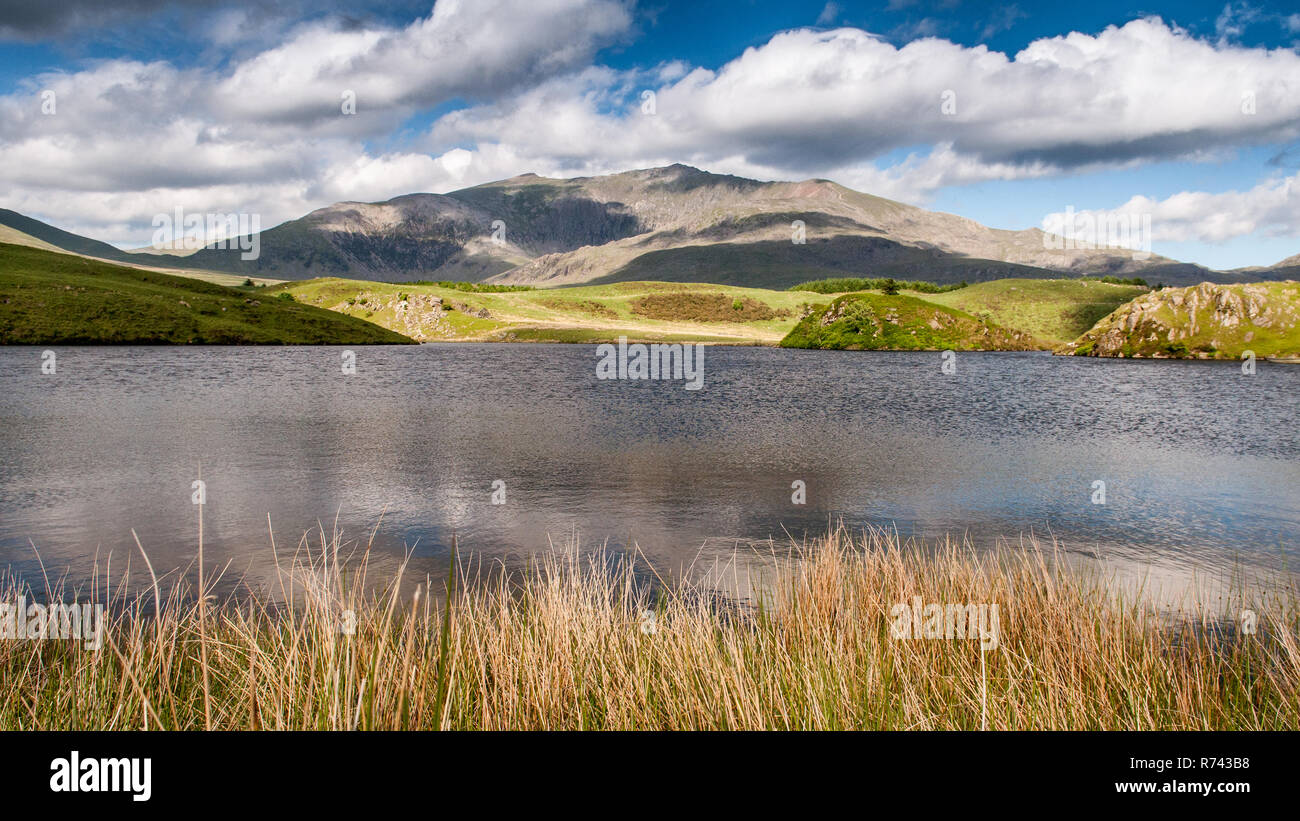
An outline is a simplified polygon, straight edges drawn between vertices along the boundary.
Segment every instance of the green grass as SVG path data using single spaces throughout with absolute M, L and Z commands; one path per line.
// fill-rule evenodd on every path
M 0 344 L 357 344 L 408 343 L 412 340 L 379 326 L 279 297 L 272 288 L 237 288 L 17 245 L 0 244 Z
M 505 293 L 536 290 L 533 286 L 521 285 L 507 285 L 445 280 L 436 281 L 426 280 L 418 280 L 406 284 L 418 286 L 436 286 L 440 288 L 472 293 Z
M 1034 348 L 1029 335 L 1008 330 L 965 313 L 911 296 L 855 293 L 838 297 L 827 306 L 804 317 L 782 342 L 782 347 L 845 350 L 1027 350 Z
M 604 342 L 622 336 L 641 341 L 679 340 L 729 344 L 774 345 L 793 332 L 801 317 L 844 293 L 826 289 L 887 285 L 887 279 L 847 278 L 815 281 L 781 291 L 725 285 L 654 281 L 501 292 L 464 289 L 461 284 L 380 283 L 335 278 L 281 284 L 302 302 L 344 312 L 424 340 Z M 1094 281 L 1016 279 L 958 287 L 917 281 L 897 283 L 910 301 L 895 304 L 929 312 L 919 325 L 908 325 L 901 336 L 890 332 L 887 346 L 901 349 L 1052 348 L 1077 337 L 1104 315 L 1146 289 Z M 407 323 L 397 308 L 402 296 L 422 295 L 489 313 L 483 318 L 460 311 L 427 313 L 432 323 Z M 962 318 L 956 338 L 927 327 L 936 307 L 941 313 Z M 846 338 L 831 344 L 849 347 L 878 347 Z M 992 326 L 993 343 L 984 338 L 984 325 Z M 872 298 L 897 298 L 875 293 Z M 981 339 L 964 339 L 971 332 Z
M 946 293 L 927 295 L 926 299 L 996 323 L 1005 327 L 1027 332 L 1051 348 L 1075 339 L 1117 308 L 1148 289 L 1138 286 L 1105 283 L 1099 280 L 1055 279 L 1051 280 L 1003 279 L 973 285 Z
M 801 310 L 816 297 L 812 294 L 706 284 L 637 282 L 567 288 L 515 290 L 464 290 L 456 284 L 384 283 L 329 278 L 281 284 L 273 289 L 290 292 L 302 303 L 327 308 L 375 322 L 423 341 L 526 341 L 603 342 L 624 336 L 635 341 L 695 341 L 719 344 L 776 345 L 794 325 Z M 434 302 L 453 310 L 435 309 Z

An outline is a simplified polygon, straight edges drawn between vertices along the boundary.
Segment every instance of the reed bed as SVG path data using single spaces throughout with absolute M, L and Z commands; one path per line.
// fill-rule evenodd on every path
M 1069 569 L 1051 547 L 1030 543 L 983 554 L 957 542 L 920 546 L 885 530 L 850 533 L 840 529 L 818 538 L 777 546 L 714 578 L 731 579 L 736 596 L 715 581 L 664 581 L 638 560 L 561 548 L 522 571 L 490 572 L 456 561 L 449 584 L 391 577 L 378 587 L 366 577 L 368 546 L 347 559 L 337 537 L 320 539 L 280 565 L 278 589 L 215 600 L 180 581 L 133 596 L 115 593 L 98 650 L 70 640 L 0 640 L 0 727 L 7 729 L 231 729 L 748 730 L 1297 729 L 1300 725 L 1300 650 L 1295 589 L 1278 598 L 1193 608 L 1172 620 L 1093 574 Z M 895 638 L 893 608 L 916 598 L 925 603 L 998 604 L 998 640 Z M 1244 606 L 1259 607 L 1257 632 L 1246 635 L 1232 627 Z M 11 579 L 0 600 L 12 602 L 19 592 Z

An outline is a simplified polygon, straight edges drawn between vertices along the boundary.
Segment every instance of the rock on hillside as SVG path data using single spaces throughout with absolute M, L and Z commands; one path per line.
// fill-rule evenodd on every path
M 1105 317 L 1080 338 L 1057 353 L 1108 357 L 1238 359 L 1248 349 L 1260 357 L 1293 358 L 1300 354 L 1300 284 L 1291 281 L 1227 285 L 1205 283 L 1193 287 L 1161 289 L 1136 298 Z

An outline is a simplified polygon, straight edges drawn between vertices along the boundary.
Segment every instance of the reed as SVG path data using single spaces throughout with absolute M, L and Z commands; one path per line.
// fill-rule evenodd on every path
M 377 585 L 367 577 L 368 547 L 343 545 L 323 534 L 281 563 L 278 586 L 208 604 L 182 581 L 138 595 L 99 586 L 89 592 L 112 600 L 99 650 L 68 640 L 0 640 L 0 727 L 7 729 L 681 729 L 1297 729 L 1300 725 L 1300 628 L 1295 591 L 1210 605 L 1190 601 L 1173 621 L 1095 574 L 1068 568 L 1050 547 L 1030 542 L 982 554 L 961 543 L 917 544 L 886 531 L 837 531 L 797 543 L 771 546 L 709 579 L 663 580 L 637 560 L 561 547 L 520 572 L 489 572 L 469 560 L 453 560 L 452 584 L 396 577 Z M 998 640 L 895 638 L 896 605 L 922 602 L 998 605 Z M 1258 632 L 1242 636 L 1232 627 L 1244 606 L 1258 612 Z M 12 601 L 20 591 L 12 579 L 0 588 L 0 601 Z

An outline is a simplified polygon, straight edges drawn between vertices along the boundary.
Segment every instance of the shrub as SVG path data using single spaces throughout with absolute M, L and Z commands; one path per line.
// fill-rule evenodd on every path
M 900 281 L 882 278 L 830 278 L 801 283 L 786 289 L 792 291 L 807 291 L 826 294 L 870 290 L 880 290 L 889 282 L 894 282 L 899 289 L 922 293 L 943 293 L 968 287 L 966 280 L 959 283 L 942 285 L 927 281 Z

